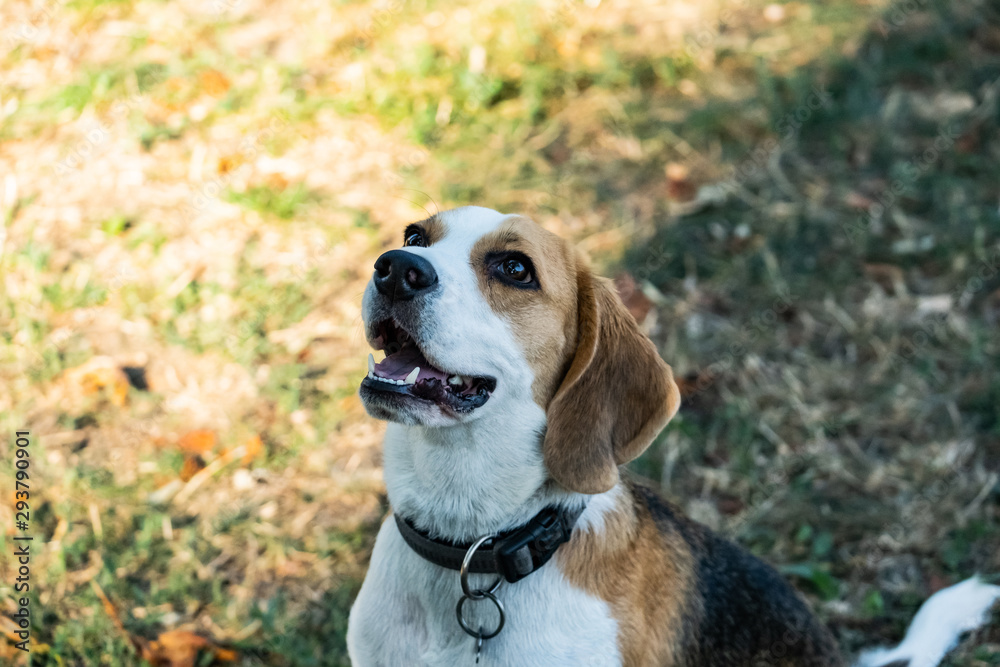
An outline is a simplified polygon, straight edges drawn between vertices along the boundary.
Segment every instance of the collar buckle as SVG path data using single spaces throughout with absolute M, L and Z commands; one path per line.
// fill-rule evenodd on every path
M 558 548 L 570 539 L 572 528 L 580 512 L 565 512 L 553 507 L 548 507 L 538 514 L 522 528 L 497 542 L 494 548 L 494 555 L 498 571 L 509 582 L 513 583 L 527 576 L 547 563 Z

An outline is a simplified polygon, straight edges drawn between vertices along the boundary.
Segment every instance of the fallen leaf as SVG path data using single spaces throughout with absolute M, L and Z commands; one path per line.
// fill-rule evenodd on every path
M 196 454 L 186 454 L 182 466 L 180 473 L 180 479 L 185 482 L 189 481 L 193 476 L 206 467 L 206 465 L 202 457 Z
M 254 435 L 246 442 L 246 453 L 243 458 L 243 463 L 247 465 L 251 463 L 256 458 L 264 453 L 264 449 L 262 441 L 259 435 Z
M 931 573 L 927 578 L 928 591 L 931 595 L 950 586 L 952 584 L 946 578 L 936 573 Z
M 855 191 L 849 191 L 844 197 L 844 201 L 845 205 L 852 209 L 866 211 L 870 209 L 876 202 L 871 198 Z
M 268 187 L 277 191 L 282 191 L 288 189 L 290 182 L 285 176 L 279 173 L 270 173 L 265 179 Z
M 243 165 L 247 161 L 241 154 L 234 154 L 219 157 L 216 167 L 218 174 L 226 174 Z
M 653 302 L 642 292 L 635 280 L 629 273 L 623 273 L 614 279 L 614 284 L 619 295 L 623 303 L 635 319 L 637 323 L 642 324 L 654 306 Z
M 979 151 L 983 144 L 980 129 L 979 127 L 974 127 L 964 133 L 956 140 L 955 147 L 956 152 L 963 154 L 974 154 Z
M 736 496 L 728 494 L 721 494 L 716 500 L 716 507 L 720 513 L 727 516 L 731 516 L 740 512 L 745 508 L 745 504 L 742 499 Z
M 105 612 L 119 632 L 125 635 L 140 654 L 142 658 L 154 667 L 193 667 L 204 663 L 198 661 L 199 655 L 204 654 L 211 656 L 212 662 L 235 662 L 239 655 L 234 651 L 219 647 L 209 640 L 192 632 L 177 630 L 161 633 L 156 640 L 149 640 L 129 634 L 126 629 L 115 606 L 95 580 L 90 580 L 91 588 L 100 600 Z
M 209 453 L 216 446 L 217 438 L 215 432 L 207 429 L 189 431 L 181 437 L 178 443 L 179 448 L 184 452 L 199 454 Z
M 685 399 L 695 396 L 710 388 L 715 382 L 717 376 L 709 370 L 698 372 L 690 372 L 683 376 L 679 377 L 675 376 L 675 380 L 682 398 Z
M 129 382 L 127 375 L 109 356 L 99 356 L 91 359 L 79 367 L 66 371 L 64 378 L 66 384 L 71 391 L 75 390 L 86 395 L 93 395 L 105 389 L 109 390 L 109 399 L 112 404 L 118 407 L 123 407 L 127 401 Z
M 199 78 L 200 87 L 209 95 L 213 97 L 221 97 L 230 89 L 231 84 L 227 77 L 217 70 L 209 69 L 200 73 Z
M 693 200 L 697 192 L 697 187 L 690 178 L 690 170 L 686 165 L 679 163 L 670 163 L 666 165 L 665 172 L 667 183 L 667 194 L 670 199 L 679 202 L 685 202 Z
M 887 294 L 894 295 L 905 295 L 907 292 L 905 285 L 904 273 L 900 267 L 891 264 L 877 263 L 869 263 L 864 265 L 864 272 L 866 276 L 881 287 Z
M 141 643 L 142 647 L 141 652 L 142 658 L 155 667 L 195 667 L 198 662 L 199 655 L 203 653 L 211 654 L 213 661 L 228 662 L 234 662 L 237 658 L 236 652 L 218 647 L 204 637 L 188 631 L 175 630 L 163 633 L 155 640 Z

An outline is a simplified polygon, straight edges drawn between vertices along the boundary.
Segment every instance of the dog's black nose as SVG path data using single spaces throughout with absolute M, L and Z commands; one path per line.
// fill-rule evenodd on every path
M 411 252 L 397 249 L 386 252 L 377 259 L 374 265 L 375 270 L 374 281 L 377 291 L 395 301 L 410 300 L 420 292 L 434 286 L 438 281 L 437 274 L 429 261 Z

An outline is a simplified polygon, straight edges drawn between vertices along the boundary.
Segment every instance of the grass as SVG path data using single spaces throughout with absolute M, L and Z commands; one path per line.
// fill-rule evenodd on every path
M 219 3 L 206 15 L 186 14 L 169 3 L 74 3 L 38 16 L 3 6 L 5 98 L 0 99 L 3 227 L 0 308 L 0 425 L 33 433 L 33 535 L 46 547 L 33 563 L 33 666 L 140 664 L 135 644 L 175 630 L 194 631 L 238 652 L 240 665 L 345 665 L 344 628 L 385 504 L 378 464 L 381 426 L 365 417 L 354 392 L 366 365 L 359 306 L 372 259 L 397 240 L 404 223 L 441 208 L 471 203 L 524 212 L 579 244 L 606 275 L 630 274 L 653 309 L 643 323 L 683 383 L 682 413 L 634 467 L 692 514 L 778 566 L 812 601 L 847 651 L 897 639 L 926 595 L 973 573 L 1000 574 L 1000 391 L 996 326 L 1000 313 L 1000 135 L 1000 14 L 978 0 L 879 5 L 842 0 L 772 4 L 752 1 L 661 8 L 567 2 L 392 5 Z M 950 665 L 1000 665 L 996 621 L 958 647 Z M 77 39 L 71 68 L 59 65 L 69 34 Z M 4 644 L 0 656 L 18 665 L 26 660 Z

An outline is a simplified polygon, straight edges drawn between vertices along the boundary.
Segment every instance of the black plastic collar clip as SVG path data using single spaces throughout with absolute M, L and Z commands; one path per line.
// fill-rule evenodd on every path
M 493 549 L 498 571 L 508 582 L 514 583 L 542 567 L 552 556 L 560 545 L 570 540 L 573 526 L 579 516 L 578 512 L 569 516 L 565 513 L 550 507 L 542 511 L 523 527 L 512 534 L 498 541 Z

